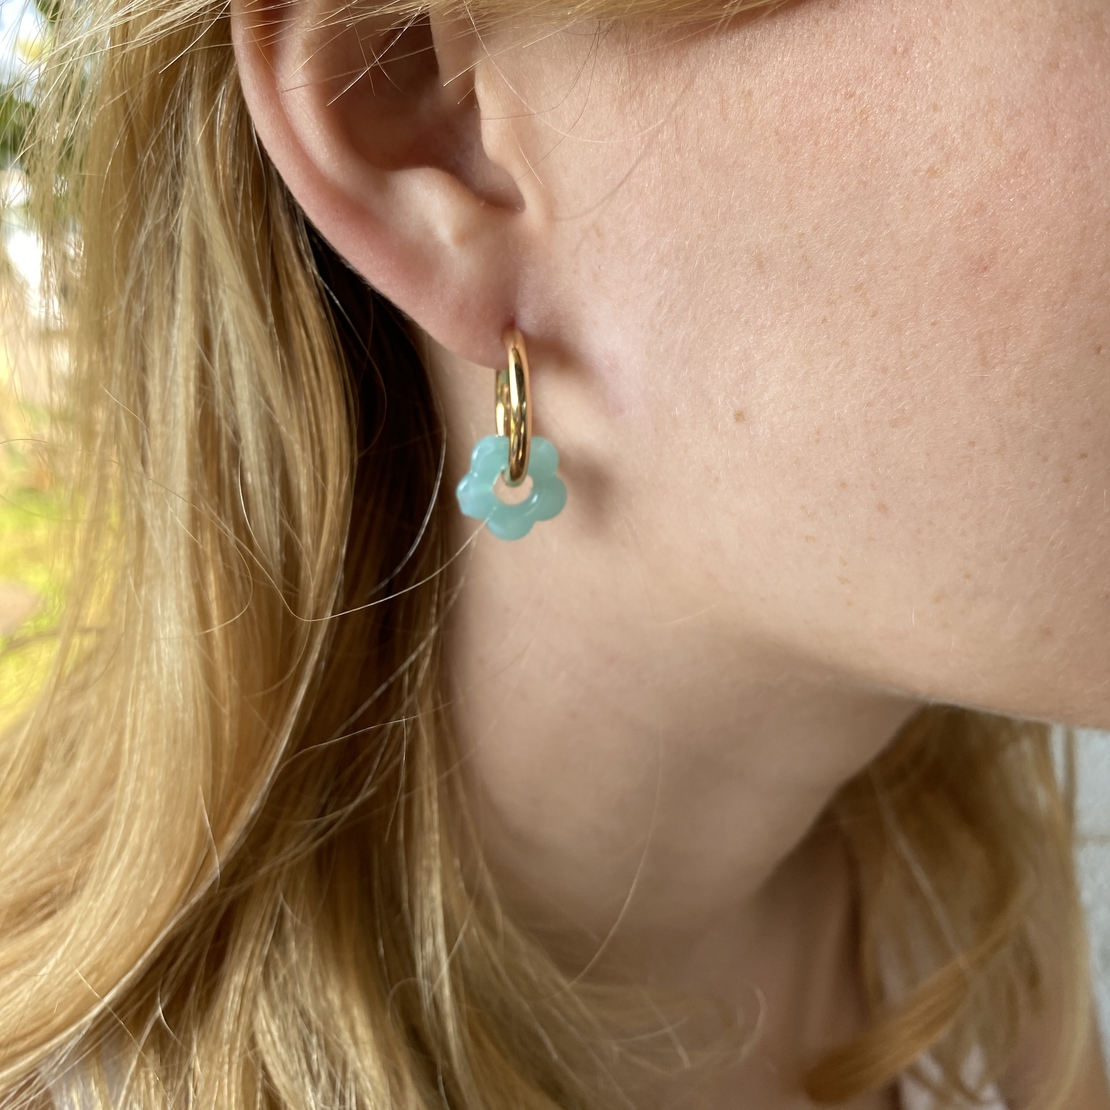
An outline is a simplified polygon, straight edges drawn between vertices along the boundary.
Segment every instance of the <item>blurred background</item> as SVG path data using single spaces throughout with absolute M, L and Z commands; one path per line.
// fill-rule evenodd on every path
M 52 464 L 52 445 L 64 429 L 64 357 L 56 333 L 57 306 L 42 280 L 40 242 L 27 211 L 29 194 L 18 156 L 34 93 L 37 61 L 50 35 L 52 0 L 0 0 L 0 728 L 15 717 L 33 696 L 50 660 L 51 631 L 59 617 L 66 572 L 64 554 L 69 536 L 65 492 L 55 476 L 61 469 Z M 1078 734 L 1078 860 L 1091 937 L 1091 956 L 1104 1048 L 1110 1047 L 1110 733 L 1083 731 Z
M 64 381 L 66 368 L 58 363 L 62 347 L 53 339 L 52 310 L 43 293 L 40 244 L 27 213 L 28 189 L 18 156 L 34 93 L 37 60 L 50 34 L 49 0 L 38 6 L 30 0 L 0 0 L 0 727 L 20 710 L 34 691 L 50 658 L 50 631 L 58 615 L 65 569 L 54 557 L 65 528 L 64 501 L 51 464 L 51 444 L 61 427 L 61 407 L 51 402 L 51 383 Z

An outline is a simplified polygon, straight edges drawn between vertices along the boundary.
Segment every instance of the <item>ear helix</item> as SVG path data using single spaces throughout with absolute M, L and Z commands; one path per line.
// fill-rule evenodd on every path
M 514 327 L 507 330 L 503 336 L 508 356 L 508 367 L 497 371 L 495 382 L 495 434 L 482 438 L 472 450 L 470 470 L 459 483 L 455 492 L 463 515 L 486 522 L 491 533 L 504 540 L 518 539 L 528 534 L 535 522 L 554 518 L 566 504 L 567 490 L 557 471 L 559 463 L 558 451 L 547 439 L 533 435 L 528 361 L 522 333 Z M 509 487 L 519 486 L 528 477 L 532 479 L 532 490 L 520 504 L 507 504 L 496 495 L 495 485 L 499 475 Z

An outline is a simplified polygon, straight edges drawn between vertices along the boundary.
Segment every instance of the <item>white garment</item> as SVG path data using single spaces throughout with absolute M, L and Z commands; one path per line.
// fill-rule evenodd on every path
M 902 1075 L 899 1080 L 899 1096 L 900 1110 L 950 1110 L 949 1107 L 940 1107 L 933 1093 L 910 1075 Z M 975 1110 L 1009 1110 L 994 1085 L 989 1085 L 984 1093 L 985 1101 L 975 1104 Z M 977 1073 L 981 1075 L 981 1059 L 973 1055 L 964 1071 L 964 1079 L 974 1090 L 974 1078 Z M 918 1061 L 919 1069 L 931 1077 L 940 1075 L 939 1067 L 931 1057 L 925 1056 Z M 951 1110 L 964 1110 L 953 1106 Z
M 899 1082 L 899 1096 L 900 1110 L 949 1110 L 939 1106 L 931 1092 L 914 1081 L 902 1078 Z M 1009 1110 L 997 1092 L 991 1092 L 990 1101 L 978 1105 L 975 1110 Z

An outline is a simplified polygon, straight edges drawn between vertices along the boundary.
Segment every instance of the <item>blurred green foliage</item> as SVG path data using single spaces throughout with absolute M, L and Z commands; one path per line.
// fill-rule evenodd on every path
M 6 590 L 10 612 L 0 612 L 0 729 L 26 708 L 48 672 L 55 651 L 53 632 L 62 612 L 68 531 L 65 494 L 52 475 L 47 452 L 52 436 L 52 413 L 18 395 L 19 365 L 12 366 L 13 352 L 26 359 L 23 340 L 39 326 L 26 312 L 24 285 L 6 257 L 7 228 L 27 226 L 25 209 L 5 207 L 2 212 L 5 234 L 0 244 L 0 591 Z M 7 44 L 24 73 L 0 85 L 0 169 L 17 171 L 34 110 L 35 81 L 32 69 L 47 44 L 59 11 L 59 0 L 34 0 L 34 6 L 43 18 L 43 30 L 37 39 L 20 38 Z M 13 628 L 12 596 L 23 601 L 14 611 L 25 619 Z M 0 203 L 8 206 L 14 198 L 2 197 Z
M 8 166 L 17 161 L 23 147 L 33 108 L 31 103 L 26 99 L 26 92 L 23 86 L 9 86 L 0 88 L 0 166 Z
M 0 585 L 19 588 L 35 599 L 34 607 L 19 626 L 0 636 L 0 729 L 23 710 L 40 687 L 52 661 L 55 643 L 52 634 L 61 614 L 66 576 L 64 558 L 69 533 L 65 495 L 52 477 L 46 453 L 51 421 L 46 409 L 19 402 L 5 377 L 0 376 Z M 6 622 L 0 612 L 0 625 Z
M 60 0 L 34 0 L 34 5 L 37 10 L 43 17 L 48 26 L 55 24 L 57 21 L 60 9 Z
M 42 33 L 33 41 L 23 37 L 4 43 L 3 47 L 12 53 L 16 62 L 23 70 L 22 76 L 0 84 L 0 167 L 8 167 L 17 162 L 22 151 L 33 111 L 35 83 L 32 68 L 38 61 L 50 37 L 52 26 L 56 23 L 60 8 L 60 0 L 34 0 L 33 7 L 42 18 Z

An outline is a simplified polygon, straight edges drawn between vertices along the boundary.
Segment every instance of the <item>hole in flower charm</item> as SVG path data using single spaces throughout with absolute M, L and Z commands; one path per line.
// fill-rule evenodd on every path
M 491 435 L 480 440 L 472 450 L 470 470 L 459 483 L 456 492 L 460 509 L 466 516 L 486 522 L 491 532 L 500 539 L 515 540 L 527 535 L 536 521 L 552 519 L 561 511 L 567 501 L 567 489 L 557 474 L 559 459 L 557 449 L 547 440 L 538 436 L 532 437 L 527 475 L 533 481 L 530 493 L 518 504 L 505 503 L 497 495 L 494 488 L 498 478 L 507 468 L 509 461 L 509 437 L 501 435 Z

